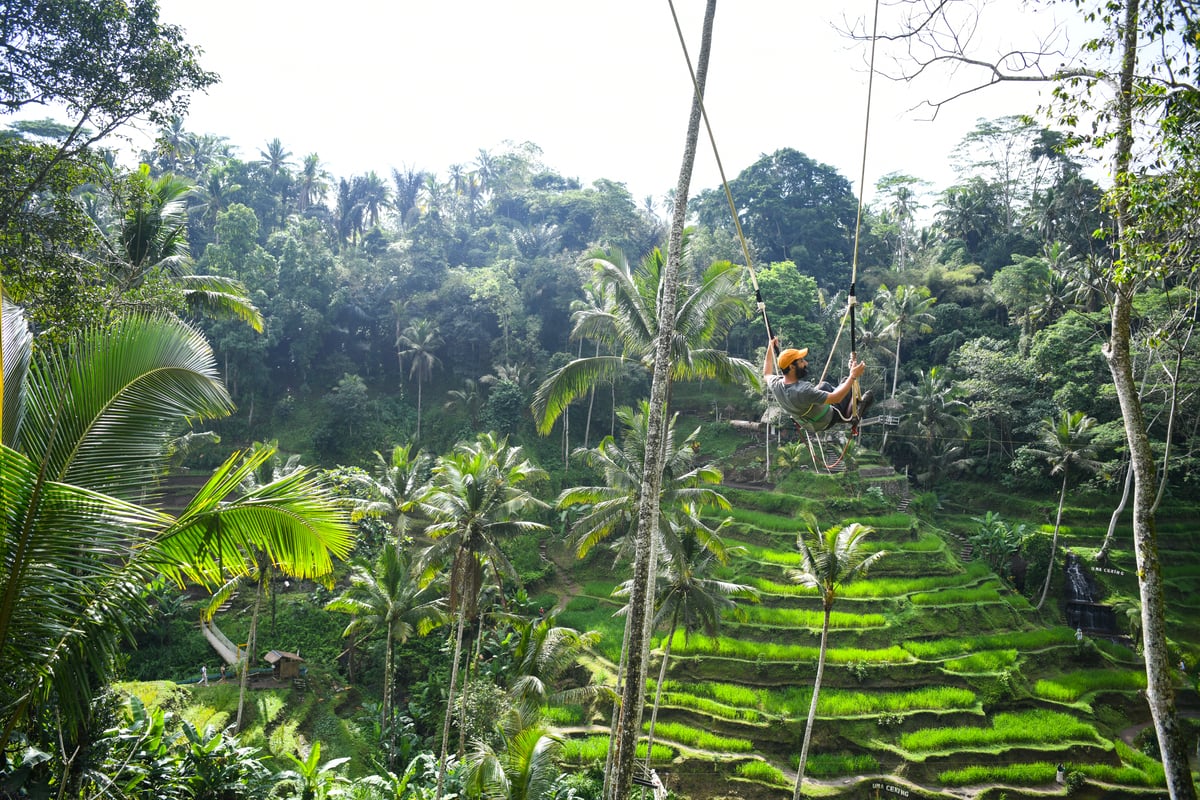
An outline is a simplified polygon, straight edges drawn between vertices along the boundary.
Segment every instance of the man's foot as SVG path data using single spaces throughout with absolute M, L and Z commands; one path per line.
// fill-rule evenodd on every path
M 854 417 L 856 422 L 860 421 L 865 418 L 869 410 L 875 399 L 872 391 L 869 390 L 860 397 Z

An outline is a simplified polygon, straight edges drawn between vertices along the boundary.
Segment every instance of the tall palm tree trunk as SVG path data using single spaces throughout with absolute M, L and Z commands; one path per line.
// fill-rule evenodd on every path
M 393 653 L 394 633 L 394 625 L 389 622 L 386 638 L 385 669 L 383 692 L 384 690 L 383 701 L 381 705 L 381 734 L 391 743 L 392 701 L 394 674 L 394 657 Z M 389 768 L 394 767 L 394 747 L 388 746 L 388 760 Z
M 421 435 L 422 400 L 422 381 L 418 375 L 418 397 L 417 412 L 416 439 L 419 442 Z
M 247 691 L 250 666 L 253 655 L 256 650 L 256 643 L 258 619 L 263 595 L 263 579 L 256 582 L 256 591 L 248 636 L 245 656 L 242 661 L 241 675 L 240 679 L 238 708 L 235 723 L 235 730 L 241 732 L 244 722 L 244 710 Z
M 817 670 L 800 753 L 795 786 L 792 800 L 800 800 L 803 779 L 811 738 L 811 734 L 818 706 L 819 693 L 822 681 L 827 649 L 827 639 L 830 623 L 832 603 L 826 603 L 825 607 Z
M 639 503 L 633 580 L 627 624 L 630 628 L 627 677 L 622 697 L 617 739 L 613 742 L 615 770 L 604 790 L 604 800 L 625 800 L 631 788 L 636 739 L 640 731 L 644 700 L 646 661 L 643 655 L 646 645 L 646 605 L 649 601 L 650 564 L 658 521 L 662 475 L 662 442 L 666 434 L 666 398 L 669 390 L 672 343 L 682 260 L 683 238 L 690 185 L 703 109 L 702 102 L 711 48 L 716 0 L 707 0 L 690 114 L 680 172 L 675 192 L 676 202 L 670 231 L 667 263 L 662 278 L 658 314 L 660 328 L 656 337 L 647 426 L 646 453 Z
M 1058 533 L 1059 533 L 1068 479 L 1068 469 L 1064 463 L 1062 486 L 1060 490 L 1060 496 L 1054 528 L 1047 572 L 1043 588 L 1036 610 L 1041 610 L 1047 598 L 1051 582 L 1056 559 Z
M 465 623 L 465 607 L 460 599 L 460 605 L 457 624 L 456 638 L 451 671 L 450 685 L 448 690 L 447 703 L 443 726 L 440 757 L 435 796 L 435 800 L 441 800 L 447 769 L 447 752 L 450 724 L 454 706 L 454 694 L 457 682 Z

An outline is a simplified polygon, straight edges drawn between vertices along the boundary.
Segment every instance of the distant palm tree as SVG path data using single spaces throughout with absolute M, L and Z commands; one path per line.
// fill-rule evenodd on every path
M 885 555 L 885 550 L 867 556 L 862 548 L 863 540 L 874 530 L 858 523 L 831 528 L 821 533 L 814 518 L 806 512 L 807 536 L 803 530 L 796 541 L 802 558 L 801 568 L 788 571 L 789 576 L 797 583 L 817 590 L 822 601 L 823 619 L 818 663 L 799 761 L 793 799 L 799 800 L 813 725 L 815 718 L 826 656 L 831 613 L 838 592 L 842 586 L 866 574 L 870 567 Z
M 424 531 L 433 541 L 420 560 L 423 580 L 430 580 L 442 570 L 447 570 L 449 587 L 448 604 L 455 617 L 455 641 L 442 738 L 436 799 L 441 800 L 447 766 L 447 750 L 466 621 L 476 616 L 476 605 L 486 578 L 517 580 L 517 574 L 501 546 L 504 541 L 519 534 L 546 531 L 545 525 L 524 519 L 522 514 L 545 505 L 525 488 L 525 484 L 545 477 L 545 473 L 526 459 L 522 449 L 485 432 L 473 442 L 459 444 L 451 453 L 440 458 L 435 466 L 432 484 L 420 507 L 433 522 Z
M 1095 471 L 1101 466 L 1096 457 L 1096 451 L 1092 441 L 1095 419 L 1079 411 L 1072 412 L 1064 411 L 1058 419 L 1050 418 L 1044 419 L 1040 428 L 1038 445 L 1028 447 L 1031 452 L 1047 460 L 1051 466 L 1051 475 L 1062 473 L 1062 482 L 1046 577 L 1041 595 L 1036 608 L 1041 609 L 1047 597 L 1056 561 L 1057 542 L 1068 484 L 1070 467 L 1074 466 L 1085 471 Z
M 423 383 L 431 379 L 433 370 L 441 362 L 433 352 L 444 344 L 436 323 L 426 319 L 418 319 L 403 330 L 396 340 L 396 346 L 401 362 L 409 362 L 409 377 L 416 379 L 418 391 L 416 440 L 420 441 L 421 431 L 422 392 Z
M 330 185 L 330 173 L 322 166 L 319 155 L 315 153 L 311 153 L 304 157 L 300 175 L 300 182 L 297 200 L 299 210 L 303 212 L 313 205 L 320 203 L 328 192 Z
M 911 333 L 930 333 L 933 316 L 929 310 L 935 304 L 935 299 L 931 296 L 928 288 L 908 285 L 898 285 L 894 290 L 884 286 L 880 286 L 873 302 L 886 321 L 882 334 L 894 341 L 894 360 L 891 396 L 895 397 L 899 379 L 902 340 Z
M 472 378 L 464 378 L 462 388 L 448 391 L 448 399 L 444 405 L 446 411 L 457 411 L 468 415 L 473 430 L 479 430 L 479 421 L 485 398 L 478 381 Z
M 263 324 L 261 313 L 249 300 L 241 283 L 226 276 L 194 274 L 191 270 L 193 264 L 187 238 L 187 199 L 193 190 L 192 182 L 171 174 L 151 178 L 146 164 L 126 176 L 113 198 L 117 214 L 115 230 L 102 232 L 110 252 L 110 276 L 113 293 L 109 308 L 126 305 L 130 294 L 152 280 L 164 280 L 182 292 L 184 302 L 190 312 L 220 319 L 240 319 L 261 333 Z
M 595 699 L 601 692 L 600 687 L 590 686 L 564 691 L 557 689 L 557 683 L 567 671 L 578 665 L 580 656 L 599 641 L 600 633 L 596 631 L 580 632 L 575 629 L 557 625 L 556 617 L 552 612 L 541 617 L 529 619 L 510 614 L 499 615 L 499 619 L 508 621 L 513 627 L 517 639 L 512 651 L 514 664 L 509 681 L 509 698 L 526 713 L 535 714 L 551 703 L 568 704 Z
M 375 451 L 377 462 L 375 472 L 371 475 L 352 473 L 348 480 L 365 489 L 370 498 L 350 501 L 354 511 L 353 520 L 363 516 L 386 518 L 391 524 L 394 542 L 398 545 L 404 544 L 420 500 L 427 490 L 432 458 L 423 451 L 413 451 L 413 444 L 395 446 L 388 458 Z
M 662 660 L 653 703 L 647 742 L 647 766 L 653 750 L 655 726 L 675 633 L 682 626 L 685 644 L 693 632 L 700 631 L 711 638 L 717 635 L 723 613 L 730 612 L 741 621 L 747 616 L 737 602 L 759 603 L 759 593 L 754 587 L 708 577 L 719 566 L 727 566 L 733 556 L 744 554 L 744 547 L 714 548 L 708 544 L 719 532 L 706 530 L 704 540 L 694 534 L 698 525 L 703 525 L 694 512 L 687 517 L 687 526 L 673 536 L 665 537 L 666 557 L 659 584 L 654 627 L 668 620 L 663 646 Z M 731 520 L 726 517 L 720 527 Z
M 388 737 L 392 720 L 392 703 L 394 692 L 395 669 L 394 660 L 396 646 L 404 644 L 414 632 L 423 636 L 445 621 L 444 601 L 442 587 L 434 582 L 422 587 L 410 567 L 410 558 L 406 550 L 395 541 L 387 541 L 384 545 L 377 560 L 370 568 L 358 563 L 351 570 L 348 589 L 324 606 L 329 610 L 353 615 L 342 636 L 358 640 L 382 631 L 386 639 L 383 696 L 380 721 L 383 734 Z M 389 748 L 389 767 L 393 766 L 393 748 Z

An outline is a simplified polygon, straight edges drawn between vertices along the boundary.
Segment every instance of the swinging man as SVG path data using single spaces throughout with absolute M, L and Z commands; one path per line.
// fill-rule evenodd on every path
M 768 342 L 763 372 L 767 385 L 776 401 L 785 412 L 802 425 L 806 425 L 819 432 L 839 423 L 857 424 L 866 413 L 874 399 L 871 391 L 862 394 L 856 410 L 851 410 L 853 382 L 863 374 L 866 366 L 852 355 L 849 364 L 850 375 L 836 387 L 826 381 L 815 384 L 807 379 L 807 348 L 783 350 L 775 357 L 779 344 L 777 336 Z M 774 372 L 777 364 L 781 374 Z

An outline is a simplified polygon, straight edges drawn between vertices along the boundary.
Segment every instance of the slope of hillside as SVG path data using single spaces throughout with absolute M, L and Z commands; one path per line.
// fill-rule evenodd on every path
M 795 545 L 799 509 L 813 510 L 823 527 L 855 521 L 874 528 L 868 547 L 888 551 L 866 580 L 846 586 L 836 603 L 805 784 L 807 794 L 824 796 L 1033 797 L 1064 793 L 1068 782 L 1084 797 L 1165 796 L 1161 766 L 1138 749 L 1149 712 L 1139 692 L 1146 684 L 1139 657 L 1116 636 L 1090 631 L 1081 638 L 1066 624 L 1061 596 L 1039 612 L 981 561 L 971 561 L 965 534 L 942 526 L 941 516 L 957 527 L 988 504 L 974 496 L 923 518 L 899 509 L 909 503 L 903 479 L 861 452 L 848 473 L 830 476 L 798 473 L 785 481 L 787 489 L 725 487 L 734 507 L 726 541 L 746 550 L 720 577 L 756 587 L 763 598 L 743 622 L 727 616 L 718 637 L 675 634 L 654 737 L 665 747 L 651 762 L 669 788 L 688 796 L 790 797 L 817 660 L 821 619 L 819 599 L 788 580 L 787 569 L 800 563 Z M 620 648 L 620 626 L 610 619 L 618 604 L 607 595 L 616 579 L 599 559 L 571 567 L 584 592 L 570 602 L 560 621 L 578 628 L 603 628 L 608 640 L 602 652 L 613 660 Z M 1063 546 L 1085 555 L 1100 547 L 1110 510 L 1072 510 Z M 1184 652 L 1195 653 L 1194 594 L 1182 592 L 1171 613 L 1172 631 Z M 1105 592 L 1137 591 L 1129 570 L 1112 567 L 1097 576 Z M 1184 551 L 1193 541 L 1182 521 L 1165 520 L 1164 552 Z M 1181 590 L 1192 587 L 1200 575 L 1181 558 L 1170 579 Z M 755 477 L 753 464 L 739 470 L 734 457 L 726 477 L 732 484 Z M 665 643 L 659 630 L 649 674 L 657 676 Z M 1179 695 L 1185 710 L 1198 707 L 1194 689 Z M 1123 564 L 1129 554 L 1117 550 L 1110 564 Z M 588 734 L 605 735 L 602 723 Z M 647 694 L 647 721 L 654 686 Z

